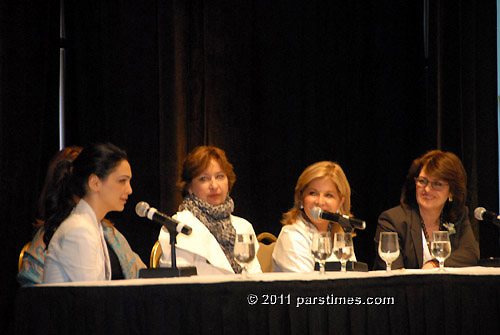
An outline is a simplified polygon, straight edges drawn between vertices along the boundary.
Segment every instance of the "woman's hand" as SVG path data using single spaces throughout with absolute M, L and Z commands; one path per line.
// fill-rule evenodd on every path
M 427 262 L 423 265 L 422 269 L 430 269 L 439 267 L 439 266 L 435 260 L 432 260 Z

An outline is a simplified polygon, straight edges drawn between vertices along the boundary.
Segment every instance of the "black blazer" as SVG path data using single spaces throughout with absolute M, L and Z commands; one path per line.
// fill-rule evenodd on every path
M 381 232 L 397 232 L 399 237 L 400 255 L 392 264 L 393 269 L 403 268 L 412 269 L 420 269 L 423 265 L 423 255 L 422 232 L 420 218 L 419 214 L 415 210 L 405 209 L 401 206 L 398 206 L 383 212 L 379 217 L 377 228 L 374 240 L 377 254 L 374 264 L 374 270 L 386 268 L 385 262 L 378 256 L 378 247 L 379 237 Z M 450 239 L 452 250 L 450 257 L 445 261 L 445 266 L 452 267 L 459 267 L 472 266 L 476 265 L 479 258 L 479 246 L 473 234 L 468 215 L 468 210 L 466 207 L 455 224 L 456 233 L 450 235 Z

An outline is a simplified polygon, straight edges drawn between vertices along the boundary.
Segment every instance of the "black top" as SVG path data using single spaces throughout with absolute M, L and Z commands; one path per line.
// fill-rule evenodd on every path
M 125 279 L 117 256 L 112 247 L 107 243 L 106 244 L 107 246 L 110 259 L 112 275 L 112 280 L 116 280 Z

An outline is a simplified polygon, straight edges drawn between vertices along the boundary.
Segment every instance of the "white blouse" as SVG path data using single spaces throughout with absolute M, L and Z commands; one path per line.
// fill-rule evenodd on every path
M 273 252 L 273 264 L 275 272 L 310 272 L 314 271 L 315 261 L 311 251 L 313 233 L 319 230 L 312 224 L 304 221 L 300 216 L 295 223 L 290 225 L 284 225 L 281 230 Z M 334 262 L 339 260 L 332 254 L 326 262 Z M 356 261 L 355 252 L 349 261 Z

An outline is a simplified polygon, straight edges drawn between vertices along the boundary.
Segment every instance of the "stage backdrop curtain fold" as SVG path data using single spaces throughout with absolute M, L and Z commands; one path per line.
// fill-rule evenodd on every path
M 433 3 L 432 31 L 435 31 L 435 46 L 432 50 L 435 61 L 437 102 L 436 113 L 440 119 L 438 140 L 442 150 L 452 151 L 462 159 L 468 175 L 468 193 L 467 204 L 472 212 L 476 207 L 481 206 L 498 213 L 498 127 L 496 73 L 497 64 L 495 43 L 496 37 L 496 17 L 489 14 L 497 11 L 495 1 L 489 1 L 479 4 L 473 1 L 463 0 L 458 1 L 442 0 Z M 476 238 L 480 239 L 481 255 L 484 257 L 499 254 L 498 228 L 489 223 L 478 223 L 471 214 L 472 224 Z

